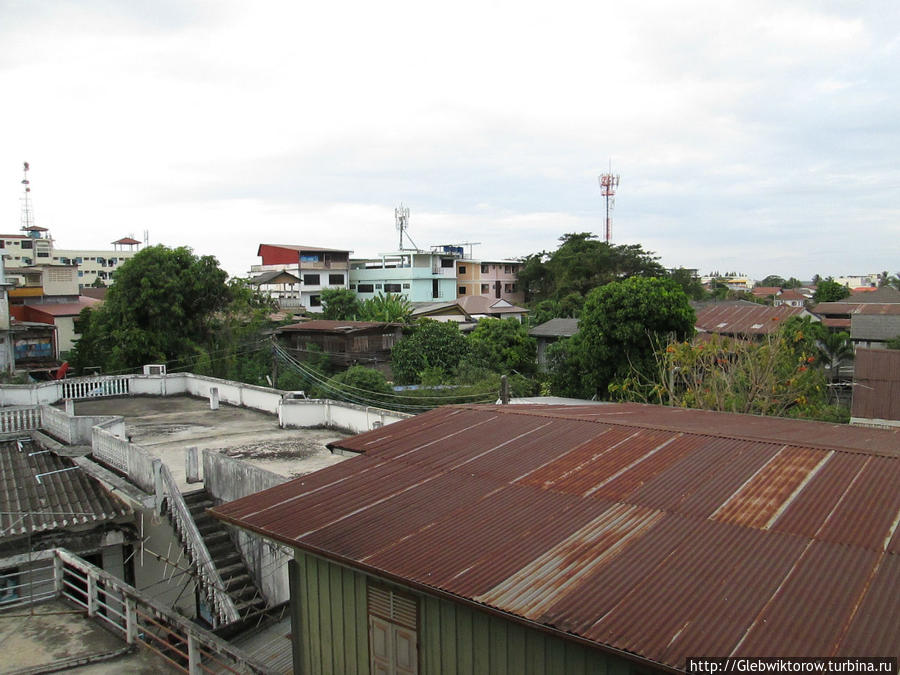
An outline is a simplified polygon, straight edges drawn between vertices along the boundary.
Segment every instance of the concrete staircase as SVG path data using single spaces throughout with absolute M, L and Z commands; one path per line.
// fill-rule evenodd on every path
M 225 586 L 225 590 L 232 599 L 242 620 L 267 609 L 267 603 L 254 582 L 237 548 L 224 524 L 205 512 L 215 504 L 210 494 L 203 489 L 184 494 L 182 496 Z

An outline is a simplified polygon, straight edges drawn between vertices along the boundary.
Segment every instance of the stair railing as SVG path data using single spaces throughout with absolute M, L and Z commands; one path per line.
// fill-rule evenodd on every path
M 198 580 L 202 591 L 213 607 L 214 615 L 221 624 L 228 624 L 241 618 L 232 599 L 225 590 L 225 585 L 215 565 L 177 484 L 165 463 L 161 465 L 159 470 L 167 500 L 170 516 L 190 558 L 198 572 Z

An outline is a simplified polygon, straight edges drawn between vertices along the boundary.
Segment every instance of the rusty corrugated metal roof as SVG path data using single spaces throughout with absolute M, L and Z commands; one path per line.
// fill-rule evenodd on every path
M 444 594 L 667 667 L 681 669 L 687 655 L 893 655 L 900 644 L 900 431 L 627 404 L 596 406 L 452 406 L 335 443 L 364 455 L 213 510 L 223 520 L 380 576 Z
M 871 349 L 857 348 L 855 355 L 852 415 L 855 418 L 900 421 L 900 350 L 884 349 Z
M 695 325 L 698 331 L 728 335 L 742 335 L 746 336 L 765 335 L 776 331 L 784 321 L 791 317 L 804 314 L 805 308 L 785 305 L 774 307 L 763 305 L 725 303 L 708 305 L 697 310 Z

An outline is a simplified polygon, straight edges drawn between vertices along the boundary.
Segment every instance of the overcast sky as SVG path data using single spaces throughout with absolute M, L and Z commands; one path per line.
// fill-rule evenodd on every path
M 900 271 L 900 3 L 847 1 L 515 2 L 196 2 L 189 0 L 0 0 L 0 148 L 0 211 L 7 234 L 20 228 L 22 161 L 30 161 L 35 224 L 50 228 L 59 248 L 100 248 L 127 234 L 216 256 L 231 274 L 246 274 L 261 242 L 349 248 L 362 257 L 397 248 L 393 210 L 401 201 L 411 209 L 410 234 L 418 246 L 477 241 L 476 257 L 516 257 L 553 247 L 564 232 L 603 232 L 604 206 L 596 178 L 610 162 L 621 178 L 613 219 L 613 243 L 641 243 L 669 266 L 801 277 Z

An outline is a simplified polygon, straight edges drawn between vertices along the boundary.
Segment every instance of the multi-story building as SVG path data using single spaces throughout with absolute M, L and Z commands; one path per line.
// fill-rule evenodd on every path
M 432 302 L 436 300 L 454 300 L 457 296 L 457 281 L 456 262 L 461 253 L 456 250 L 427 252 L 419 250 L 403 250 L 382 254 L 378 258 L 352 259 L 350 266 L 350 287 L 363 301 L 381 293 L 399 294 L 411 302 Z
M 11 277 L 15 277 L 17 270 L 35 265 L 52 265 L 75 266 L 79 286 L 91 286 L 98 280 L 107 286 L 111 283 L 115 270 L 136 254 L 141 242 L 129 237 L 122 238 L 112 243 L 113 249 L 100 250 L 68 249 L 57 248 L 47 229 L 35 225 L 24 229 L 25 234 L 0 234 L 0 252 L 3 256 L 7 274 Z
M 262 259 L 262 264 L 251 266 L 250 274 L 255 277 L 250 281 L 277 299 L 282 309 L 305 309 L 316 314 L 322 311 L 321 292 L 329 288 L 349 288 L 349 250 L 324 248 L 296 245 L 259 244 L 257 255 Z M 282 271 L 292 274 L 295 279 L 286 277 L 282 280 L 267 273 Z
M 522 264 L 520 261 L 500 259 L 486 259 L 476 260 L 463 258 L 456 261 L 457 278 L 457 292 L 460 297 L 481 296 L 493 299 L 502 299 L 512 304 L 524 303 L 524 291 L 519 287 L 517 275 Z

